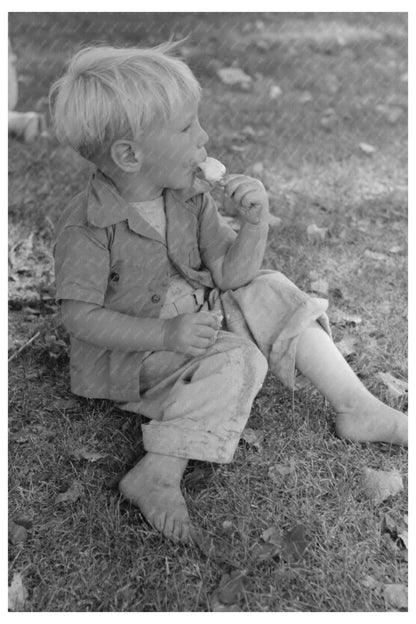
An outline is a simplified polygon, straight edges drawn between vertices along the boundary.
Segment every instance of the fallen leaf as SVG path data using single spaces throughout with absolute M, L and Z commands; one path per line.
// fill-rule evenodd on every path
M 73 449 L 70 455 L 73 458 L 78 461 L 83 459 L 91 462 L 95 462 L 108 456 L 107 455 L 95 452 L 88 451 L 85 447 Z
M 25 542 L 27 538 L 27 531 L 25 527 L 18 524 L 10 520 L 8 529 L 9 539 L 13 545 L 21 544 Z
M 269 94 L 270 99 L 275 100 L 273 99 L 278 99 L 283 93 L 282 88 L 277 85 L 273 85 L 270 87 Z
M 305 91 L 299 96 L 298 100 L 300 104 L 305 104 L 310 102 L 313 101 L 313 97 L 310 91 Z
M 282 549 L 280 555 L 286 562 L 295 562 L 302 558 L 309 544 L 305 536 L 306 528 L 300 524 L 294 527 L 283 536 L 282 545 Z
M 239 85 L 244 88 L 248 88 L 251 84 L 252 80 L 251 76 L 247 75 L 244 71 L 237 67 L 229 67 L 227 68 L 221 68 L 217 69 L 217 74 L 223 83 L 229 85 Z
M 78 481 L 74 480 L 68 490 L 58 495 L 55 500 L 55 504 L 63 503 L 68 502 L 76 502 L 80 497 L 83 493 L 83 488 L 82 484 Z
M 264 543 L 262 544 L 255 544 L 251 552 L 252 559 L 256 562 L 262 562 L 272 558 L 281 553 L 281 544 Z
M 408 550 L 408 531 L 406 530 L 402 530 L 397 533 L 397 538 L 400 539 L 403 543 L 405 548 Z
M 23 609 L 28 596 L 27 590 L 24 586 L 22 577 L 20 573 L 15 573 L 13 577 L 11 585 L 8 588 L 8 609 L 11 611 L 19 611 Z
M 224 574 L 217 589 L 219 601 L 224 605 L 238 604 L 243 596 L 244 589 L 244 584 L 247 578 L 247 570 L 235 570 L 230 574 Z
M 354 326 L 362 323 L 362 318 L 358 315 L 345 312 L 337 308 L 333 308 L 331 315 L 331 318 L 334 324 L 345 325 L 352 325 Z
M 321 295 L 327 296 L 329 291 L 329 286 L 328 282 L 324 279 L 319 279 L 310 283 L 310 289 L 311 291 Z
M 408 394 L 408 383 L 395 377 L 387 372 L 379 372 L 377 375 L 381 380 L 387 388 L 389 395 L 393 398 L 400 398 Z
M 355 348 L 356 340 L 353 336 L 345 335 L 339 342 L 335 343 L 337 347 L 341 353 L 345 358 L 352 355 L 356 352 Z
M 379 590 L 384 586 L 380 582 L 376 580 L 373 576 L 369 575 L 365 575 L 362 579 L 361 581 L 361 585 L 366 588 L 375 590 Z
M 282 534 L 280 530 L 277 526 L 274 525 L 264 530 L 262 534 L 262 539 L 267 543 L 276 545 L 280 545 L 282 540 Z
M 333 129 L 337 122 L 337 117 L 335 111 L 332 109 L 326 109 L 320 119 L 320 126 L 327 130 L 329 130 Z
M 400 473 L 396 470 L 391 471 L 375 470 L 365 467 L 363 468 L 362 484 L 363 490 L 367 498 L 377 505 L 391 496 L 395 495 L 403 490 L 403 481 Z
M 390 514 L 386 513 L 383 517 L 382 522 L 382 530 L 386 531 L 394 535 L 397 534 L 397 524 Z
M 241 439 L 247 443 L 248 445 L 253 446 L 260 452 L 262 451 L 262 443 L 264 439 L 265 433 L 263 430 L 256 430 L 249 428 L 245 428 L 241 435 Z
M 255 162 L 252 167 L 252 171 L 253 175 L 257 176 L 261 175 L 264 171 L 264 164 L 260 161 L 256 162 Z
M 310 242 L 315 243 L 319 242 L 324 241 L 327 236 L 328 228 L 320 228 L 315 224 L 311 224 L 307 226 L 307 236 Z
M 289 464 L 276 464 L 270 467 L 268 471 L 268 476 L 275 484 L 281 485 L 284 480 L 291 474 L 295 471 L 295 467 L 292 462 Z
M 230 520 L 224 520 L 222 523 L 222 529 L 226 532 L 231 532 L 233 528 L 233 522 Z
M 194 542 L 206 557 L 218 563 L 226 563 L 234 567 L 238 567 L 238 565 L 234 559 L 231 545 L 224 540 L 211 536 L 201 529 L 194 529 L 191 535 Z
M 377 149 L 373 146 L 366 143 L 360 143 L 359 146 L 360 150 L 365 154 L 368 155 L 372 155 L 376 150 Z
M 60 409 L 64 411 L 68 411 L 72 410 L 79 409 L 79 404 L 77 400 L 72 398 L 70 399 L 57 399 L 52 405 L 53 408 Z
M 395 245 L 389 248 L 389 253 L 394 254 L 398 254 L 404 251 L 404 247 L 400 245 Z
M 384 588 L 384 599 L 387 606 L 393 607 L 399 609 L 407 609 L 408 605 L 408 589 L 405 585 L 401 584 L 386 584 Z
M 379 261 L 385 260 L 389 257 L 383 253 L 371 251 L 371 250 L 366 249 L 364 252 L 364 256 L 374 260 Z
M 278 217 L 273 215 L 270 213 L 268 217 L 268 223 L 270 228 L 272 229 L 276 229 L 280 227 L 282 222 L 282 219 Z

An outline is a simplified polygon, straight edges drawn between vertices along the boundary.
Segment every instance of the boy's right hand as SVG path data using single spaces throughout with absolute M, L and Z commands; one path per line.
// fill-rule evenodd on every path
M 178 352 L 195 357 L 202 355 L 216 342 L 221 323 L 219 318 L 211 313 L 203 311 L 204 312 L 182 314 L 164 321 L 164 347 L 166 350 Z

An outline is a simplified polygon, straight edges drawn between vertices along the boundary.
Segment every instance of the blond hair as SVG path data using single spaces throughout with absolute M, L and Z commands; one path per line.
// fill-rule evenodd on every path
M 118 48 L 106 46 L 95 46 L 82 49 L 71 59 L 64 75 L 53 84 L 50 93 L 50 99 L 56 134 L 61 143 L 70 146 L 86 158 L 93 160 L 95 156 L 105 153 L 116 139 L 125 137 L 138 138 L 141 132 L 150 126 L 156 118 L 169 119 L 177 105 L 189 99 L 199 100 L 201 87 L 192 72 L 184 62 L 172 55 L 172 50 L 178 45 L 170 42 L 151 48 L 144 49 L 132 48 Z

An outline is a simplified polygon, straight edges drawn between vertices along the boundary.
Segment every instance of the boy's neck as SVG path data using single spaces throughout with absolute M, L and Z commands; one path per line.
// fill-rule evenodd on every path
M 127 202 L 142 202 L 156 199 L 162 195 L 164 189 L 161 187 L 157 187 L 146 180 L 142 179 L 140 175 L 134 175 L 122 172 L 116 167 L 112 167 L 110 168 L 101 166 L 100 168 L 106 176 L 110 178 L 115 185 L 122 198 Z
M 161 196 L 163 192 L 163 188 L 158 187 L 158 188 L 141 180 L 136 178 L 130 178 L 130 176 L 119 176 L 118 180 L 113 179 L 118 189 L 120 194 L 126 202 L 141 202 L 153 200 Z

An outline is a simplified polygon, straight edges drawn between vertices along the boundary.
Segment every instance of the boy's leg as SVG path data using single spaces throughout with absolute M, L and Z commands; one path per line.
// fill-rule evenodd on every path
M 355 374 L 336 347 L 326 332 L 315 322 L 301 334 L 298 340 L 296 354 L 296 366 L 302 374 L 306 376 L 329 401 L 337 412 L 336 423 L 336 430 L 339 435 L 350 440 L 360 442 L 385 442 L 395 444 L 407 445 L 408 435 L 408 420 L 406 415 L 384 404 L 369 392 Z
M 180 490 L 180 482 L 189 458 L 224 463 L 231 461 L 240 436 L 248 418 L 252 403 L 264 379 L 267 369 L 267 361 L 254 344 L 227 332 L 220 332 L 216 343 L 205 356 L 190 360 L 169 376 L 148 389 L 143 395 L 143 400 L 136 404 L 127 404 L 123 408 L 157 419 L 143 426 L 143 439 L 147 455 L 120 481 L 120 490 L 130 500 L 140 508 L 146 519 L 166 536 L 174 540 L 189 541 L 191 527 L 186 505 Z M 157 374 L 158 362 L 162 363 L 163 354 L 158 353 L 148 363 L 148 370 L 153 369 L 153 374 Z

